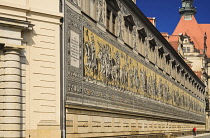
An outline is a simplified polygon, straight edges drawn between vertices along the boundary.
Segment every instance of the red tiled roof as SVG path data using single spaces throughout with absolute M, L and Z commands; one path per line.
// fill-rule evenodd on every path
M 162 36 L 168 41 L 169 41 L 169 34 L 166 32 L 161 32 Z
M 201 71 L 194 71 L 195 74 L 201 79 L 202 74 Z
M 169 42 L 173 48 L 177 51 L 178 51 L 179 41 L 179 36 L 177 35 L 173 35 L 175 36 L 171 35 L 169 38 Z
M 196 49 L 200 50 L 200 53 L 202 53 L 202 51 L 204 48 L 204 37 L 205 31 L 207 34 L 207 38 L 209 33 L 209 38 L 210 36 L 210 24 L 198 24 L 194 16 L 192 14 L 192 20 L 186 20 L 185 21 L 184 16 L 182 16 L 177 26 L 172 35 L 177 35 L 181 33 L 184 35 L 186 34 L 186 35 L 190 36 L 191 40 L 194 42 L 195 46 Z M 207 49 L 207 56 L 210 57 L 210 47 L 208 48 Z M 207 47 L 209 43 L 210 45 L 210 39 L 207 39 Z
M 169 35 L 168 32 L 162 32 L 160 33 L 164 36 L 168 36 Z

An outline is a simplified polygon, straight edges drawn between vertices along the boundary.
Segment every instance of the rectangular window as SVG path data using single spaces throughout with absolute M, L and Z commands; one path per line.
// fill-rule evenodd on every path
M 116 20 L 116 17 L 113 13 L 112 18 L 112 33 L 115 34 L 115 29 L 116 25 L 115 27 L 116 23 L 115 24 Z
M 188 46 L 186 51 L 189 53 L 190 53 L 190 46 L 189 48 Z
M 184 19 L 187 20 L 192 20 L 192 15 L 184 15 Z
M 113 34 L 111 35 L 116 35 L 116 29 L 117 19 L 118 11 L 120 11 L 120 9 L 117 4 L 117 1 L 115 0 L 106 0 L 106 12 L 107 16 L 106 14 L 107 18 L 106 16 L 107 20 L 106 23 L 106 27 L 109 33 Z
M 107 30 L 110 30 L 110 20 L 111 12 L 108 8 L 107 10 Z
M 129 29 L 129 38 L 128 42 L 129 40 L 128 44 L 131 46 L 133 46 L 132 37 L 132 31 L 133 30 Z
M 96 19 L 96 4 L 95 0 L 84 0 L 82 3 L 82 8 L 83 12 L 92 18 L 92 19 Z
M 90 0 L 90 16 L 95 19 L 95 15 L 96 11 L 95 13 L 96 9 L 95 4 L 95 0 Z
M 129 35 L 129 27 L 127 26 L 125 26 L 125 33 L 124 38 L 125 36 L 125 41 L 128 45 Z
M 190 53 L 190 47 L 183 47 L 183 52 L 186 53 Z
M 183 52 L 187 53 L 186 52 L 186 47 L 183 47 Z

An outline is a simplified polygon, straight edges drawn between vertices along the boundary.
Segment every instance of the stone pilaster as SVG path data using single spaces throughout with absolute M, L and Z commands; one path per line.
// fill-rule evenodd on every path
M 3 126 L 3 137 L 7 138 L 8 137 L 22 137 L 22 133 L 21 129 L 22 123 L 22 113 L 21 98 L 20 71 L 20 53 L 18 49 L 5 49 L 4 54 L 4 59 L 3 68 L 4 70 L 2 82 L 3 82 Z

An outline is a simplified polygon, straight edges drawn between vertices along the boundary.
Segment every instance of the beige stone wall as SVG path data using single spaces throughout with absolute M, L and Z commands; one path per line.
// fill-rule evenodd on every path
M 147 116 L 138 116 L 130 114 L 122 114 L 115 112 L 109 112 L 101 110 L 99 111 L 87 110 L 83 110 L 67 108 L 66 131 L 67 138 L 88 137 L 101 137 L 108 136 L 131 135 L 142 134 L 157 133 L 180 132 L 187 131 L 191 131 L 193 127 L 196 127 L 198 131 L 204 131 L 205 129 L 205 125 L 200 125 L 191 123 L 187 123 L 183 121 L 179 122 L 171 121 L 167 120 L 155 119 L 151 117 Z
M 5 46 L 14 47 L 19 53 L 14 56 L 8 53 L 9 55 L 0 49 L 0 68 L 1 72 L 0 77 L 0 101 L 8 102 L 19 103 L 17 104 L 10 104 L 9 108 L 7 104 L 0 102 L 0 137 L 34 137 L 40 138 L 44 136 L 53 137 L 60 137 L 60 27 L 60 19 L 62 15 L 59 11 L 59 1 L 55 0 L 19 0 L 15 1 L 11 0 L 0 0 L 0 17 L 4 17 L 9 19 L 9 23 L 5 22 L 1 20 L 0 31 L 0 42 L 5 44 Z M 6 77 L 5 69 L 8 65 L 4 63 L 10 60 L 14 63 L 18 57 L 19 61 L 19 76 L 17 77 Z M 14 128 L 15 119 L 9 118 L 11 120 L 11 124 L 7 119 L 8 113 L 5 115 L 5 110 L 10 108 L 12 109 L 18 108 L 18 114 L 11 116 L 17 120 L 19 119 L 17 131 L 8 131 L 8 134 L 5 133 L 6 127 L 4 127 L 3 123 L 7 123 L 10 128 Z M 5 99 L 5 95 L 10 94 L 5 90 L 6 86 L 5 82 L 7 78 L 9 84 L 14 85 L 13 81 L 17 81 L 19 88 L 13 88 L 20 93 L 10 98 Z M 32 30 L 25 30 L 24 27 L 26 28 L 25 24 L 21 24 L 15 23 L 14 19 L 31 22 L 34 25 Z M 11 101 L 15 98 L 17 101 Z M 3 25 L 5 24 L 11 24 L 9 25 Z M 8 57 L 8 60 L 4 59 Z M 2 115 L 6 116 L 2 117 Z
M 33 31 L 30 35 L 29 42 L 31 43 L 31 47 L 27 47 L 27 53 L 32 53 L 26 56 L 28 60 L 31 65 L 27 67 L 28 73 L 27 75 L 30 76 L 29 81 L 31 85 L 28 86 L 27 89 L 30 92 L 28 96 L 27 100 L 30 104 L 26 107 L 30 109 L 28 113 L 29 118 L 27 120 L 27 124 L 31 124 L 27 128 L 29 134 L 33 137 L 33 136 L 37 137 L 40 133 L 36 131 L 42 126 L 48 126 L 48 125 L 53 127 L 57 126 L 56 130 L 59 130 L 60 108 L 59 109 L 60 103 L 59 104 L 60 98 L 59 92 L 60 86 L 60 79 L 59 72 L 60 68 L 59 53 L 59 28 L 58 23 L 50 23 L 42 22 L 32 19 L 30 20 L 36 24 Z M 48 127 L 44 129 L 49 129 Z
M 201 71 L 203 64 L 202 66 L 204 58 L 202 57 L 198 57 L 197 55 L 193 56 L 193 55 L 188 56 L 186 55 L 188 54 L 184 54 L 187 56 L 187 61 L 188 60 L 192 62 L 192 70 L 195 71 Z

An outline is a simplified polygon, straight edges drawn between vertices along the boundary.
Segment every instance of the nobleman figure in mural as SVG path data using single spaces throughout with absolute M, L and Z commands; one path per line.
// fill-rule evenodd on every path
M 151 75 L 147 77 L 147 93 L 150 98 L 152 95 L 152 76 Z
M 158 92 L 156 96 L 159 98 L 160 96 L 162 99 L 163 95 L 163 88 L 162 79 L 159 79 L 158 90 Z
M 112 75 L 112 80 L 114 84 L 115 87 L 118 87 L 119 85 L 119 83 L 120 79 L 119 81 L 120 75 L 120 61 L 119 52 L 118 51 L 114 53 L 114 59 L 113 57 L 111 61 L 112 69 L 111 73 Z
M 138 65 L 137 63 L 135 68 L 134 66 L 134 84 L 137 90 L 137 92 L 140 87 L 140 80 L 138 70 Z
M 125 86 L 124 87 L 125 90 L 128 86 L 128 66 L 129 68 L 128 56 L 126 55 L 127 56 L 123 58 L 125 58 L 125 62 L 126 62 L 123 66 L 121 70 L 121 76 L 120 74 L 121 78 L 120 76 L 121 80 L 120 78 L 121 82 L 121 85 Z
M 106 83 L 105 81 L 106 77 L 105 79 L 106 75 L 106 59 L 105 61 L 106 57 L 106 56 L 105 52 L 106 54 L 105 48 L 105 44 L 101 44 L 98 40 L 98 45 L 100 46 L 99 51 L 97 55 L 98 60 L 100 63 L 100 71 L 102 82 Z
M 157 87 L 156 85 L 157 83 L 156 84 L 157 79 L 156 81 L 156 75 L 154 75 L 152 83 L 152 92 L 154 95 L 155 97 L 157 90 L 156 86 Z
M 88 36 L 88 40 L 89 41 L 85 42 L 84 47 L 85 45 L 85 50 L 87 58 L 87 63 L 85 65 L 86 69 L 90 75 L 92 72 L 92 76 L 90 77 L 95 78 L 93 77 L 97 76 L 98 72 L 98 65 L 96 57 L 95 43 L 94 36 L 95 35 L 91 34 L 91 42 L 89 39 L 89 34 L 87 30 L 86 36 L 87 34 Z
M 113 79 L 113 63 L 114 65 L 113 60 L 111 56 L 111 49 L 109 45 L 110 44 L 103 44 L 98 41 L 98 45 L 100 46 L 99 51 L 97 55 L 97 60 L 99 61 L 100 65 L 100 72 L 102 80 L 102 82 L 106 84 L 106 85 L 110 84 L 110 83 Z
M 147 88 L 146 85 L 147 87 L 146 80 L 146 73 L 145 69 L 141 69 L 140 72 L 140 76 L 141 80 L 142 88 L 144 92 L 147 92 Z
M 105 72 L 104 71 L 105 75 L 105 81 L 107 85 L 109 81 L 111 76 L 110 77 L 111 72 L 111 68 L 110 61 L 111 58 L 110 53 L 110 48 L 109 44 L 105 44 L 105 49 L 104 58 Z
M 128 76 L 129 75 L 130 84 L 130 88 L 133 88 L 134 86 L 133 77 L 134 79 L 134 67 L 132 68 L 127 72 L 129 72 Z M 132 62 L 132 60 L 130 60 L 131 62 Z M 132 64 L 132 63 L 131 63 L 131 64 Z

